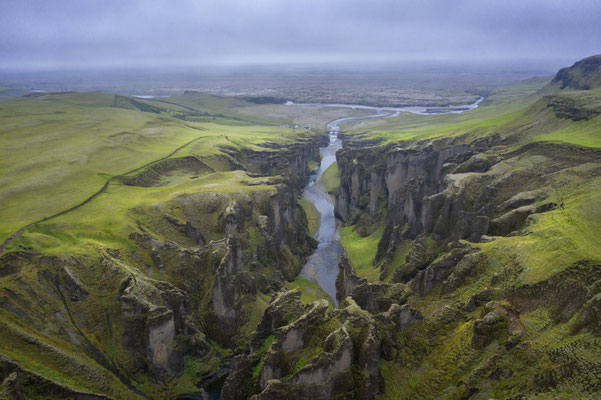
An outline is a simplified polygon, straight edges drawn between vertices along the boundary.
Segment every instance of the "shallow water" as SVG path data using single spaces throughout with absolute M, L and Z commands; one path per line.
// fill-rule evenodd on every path
M 341 141 L 337 138 L 338 128 L 337 123 L 333 122 L 329 124 L 330 144 L 319 150 L 323 156 L 320 167 L 316 173 L 311 176 L 310 182 L 305 188 L 302 195 L 304 199 L 314 204 L 320 216 L 320 221 L 316 238 L 319 242 L 316 250 L 309 258 L 302 270 L 300 275 L 316 283 L 324 289 L 335 305 L 337 305 L 335 283 L 338 272 L 338 263 L 342 254 L 342 247 L 339 240 L 339 235 L 334 214 L 334 201 L 332 197 L 317 187 L 316 183 L 328 167 L 336 161 L 335 155 L 337 150 L 341 148 Z
M 356 117 L 348 117 L 335 120 L 328 124 L 330 139 L 328 146 L 319 149 L 323 156 L 320 167 L 310 178 L 310 183 L 303 189 L 302 198 L 314 204 L 320 216 L 320 222 L 316 238 L 318 242 L 318 246 L 315 252 L 311 254 L 299 275 L 318 284 L 327 294 L 337 307 L 335 282 L 339 271 L 338 263 L 342 254 L 342 247 L 339 240 L 339 227 L 334 215 L 334 199 L 318 187 L 316 183 L 328 167 L 336 161 L 336 151 L 342 147 L 342 142 L 338 139 L 339 123 L 396 116 L 403 112 L 426 115 L 459 113 L 476 108 L 482 99 L 482 97 L 472 104 L 463 106 L 441 107 L 414 107 L 392 108 L 380 108 L 367 106 L 336 104 L 301 104 L 319 107 L 341 107 L 372 110 L 376 113 L 371 115 Z M 288 101 L 290 105 L 295 104 Z

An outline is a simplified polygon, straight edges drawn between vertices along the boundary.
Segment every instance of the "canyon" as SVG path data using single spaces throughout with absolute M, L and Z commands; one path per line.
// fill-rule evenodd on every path
M 91 162 L 111 150 L 127 166 L 113 172 L 103 165 L 78 182 L 108 183 L 90 202 L 57 215 L 46 211 L 8 244 L 0 256 L 0 376 L 2 398 L 153 399 L 386 399 L 593 398 L 601 392 L 598 313 L 601 284 L 601 250 L 596 239 L 601 228 L 601 147 L 599 135 L 601 57 L 595 56 L 560 71 L 551 81 L 521 83 L 492 92 L 473 107 L 422 108 L 420 112 L 348 109 L 339 104 L 330 112 L 313 105 L 290 105 L 308 113 L 323 113 L 330 132 L 292 128 L 265 120 L 262 126 L 241 120 L 238 114 L 200 115 L 199 103 L 231 101 L 190 93 L 167 103 L 107 94 L 36 94 L 3 106 L 13 116 L 23 103 L 40 111 L 42 131 L 50 118 L 64 118 L 65 102 L 93 103 L 86 111 L 105 123 L 108 113 L 124 119 L 102 137 L 103 145 L 69 164 Z M 332 213 L 314 236 L 310 230 L 311 200 L 329 200 L 319 181 L 335 160 L 338 181 L 326 210 L 318 205 L 317 213 Z M 322 245 L 336 244 L 336 257 L 314 260 Z M 17 219 L 2 228 L 3 240 L 27 221 Z M 17 206 L 33 201 L 23 194 L 5 197 Z M 177 151 L 159 153 L 155 142 L 163 139 Z M 123 123 L 139 124 L 133 132 L 124 132 Z M 234 99 L 232 109 L 252 106 Z M 329 267 L 325 283 L 319 277 Z M 10 196 L 21 193 L 15 185 Z

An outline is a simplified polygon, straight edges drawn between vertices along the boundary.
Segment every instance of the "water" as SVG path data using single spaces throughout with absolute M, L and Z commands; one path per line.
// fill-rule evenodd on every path
M 303 189 L 302 198 L 314 204 L 320 216 L 320 222 L 317 234 L 318 246 L 315 252 L 311 254 L 299 275 L 318 284 L 330 298 L 334 305 L 338 305 L 336 298 L 336 281 L 339 270 L 338 264 L 342 253 L 342 248 L 340 241 L 339 227 L 334 215 L 334 199 L 315 184 L 328 167 L 336 161 L 336 151 L 342 147 L 342 143 L 338 137 L 339 123 L 396 116 L 403 112 L 425 115 L 459 113 L 476 108 L 483 98 L 479 98 L 476 102 L 463 106 L 435 107 L 414 107 L 392 108 L 387 107 L 381 108 L 368 106 L 337 104 L 300 104 L 309 106 L 324 107 L 340 107 L 371 110 L 376 113 L 366 116 L 341 118 L 333 121 L 328 124 L 330 140 L 328 146 L 319 149 L 323 157 L 320 167 L 310 178 L 310 183 Z M 292 101 L 285 104 L 293 105 Z
M 338 273 L 338 263 L 342 254 L 342 247 L 339 240 L 339 232 L 334 214 L 334 199 L 315 184 L 328 167 L 336 161 L 335 152 L 343 146 L 337 136 L 338 129 L 337 120 L 328 124 L 330 139 L 329 145 L 320 149 L 322 156 L 321 164 L 317 172 L 310 177 L 310 182 L 305 188 L 302 194 L 302 198 L 312 203 L 316 208 L 320 216 L 320 221 L 317 234 L 318 246 L 316 250 L 309 258 L 302 270 L 300 275 L 318 284 L 328 295 L 336 306 L 337 305 L 335 284 Z

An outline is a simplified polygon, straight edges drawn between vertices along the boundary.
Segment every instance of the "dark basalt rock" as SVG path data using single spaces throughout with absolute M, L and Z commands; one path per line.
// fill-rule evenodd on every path
M 274 333 L 280 328 L 301 317 L 304 309 L 300 301 L 301 291 L 297 289 L 289 291 L 275 293 L 272 297 L 269 305 L 264 312 L 260 322 L 257 326 L 251 342 L 251 352 L 256 351 L 268 336 Z
M 426 269 L 419 271 L 415 277 L 410 283 L 414 288 L 417 293 L 421 296 L 425 296 L 432 288 L 435 284 L 444 280 L 450 273 L 452 268 L 456 266 L 471 250 L 463 248 L 453 249 L 453 250 L 444 256 L 438 261 L 429 265 Z
M 346 297 L 352 294 L 357 286 L 366 282 L 366 280 L 358 277 L 354 272 L 350 264 L 348 257 L 344 251 L 339 263 L 339 271 L 336 282 L 336 296 L 339 303 L 343 301 Z
M 527 205 L 516 208 L 490 221 L 490 226 L 489 230 L 490 234 L 497 236 L 505 236 L 519 229 L 523 226 L 529 215 L 548 211 L 553 209 L 557 206 L 553 203 L 546 203 L 538 205 Z
M 179 372 L 183 366 L 184 350 L 189 354 L 202 355 L 206 350 L 206 345 L 198 327 L 193 320 L 188 317 L 191 313 L 188 301 L 184 292 L 169 283 L 134 277 L 130 276 L 124 279 L 120 286 L 120 299 L 122 304 L 123 334 L 123 342 L 125 347 L 137 355 L 141 368 L 149 368 L 152 374 L 156 379 L 163 380 L 173 376 Z
M 476 320 L 474 327 L 474 332 L 472 338 L 472 344 L 477 348 L 484 348 L 494 340 L 498 333 L 506 327 L 506 318 L 496 311 L 492 311 L 488 313 L 481 319 Z
M 232 362 L 231 366 L 231 370 L 226 379 L 221 391 L 221 399 L 226 400 L 246 400 L 249 396 L 249 387 L 253 387 L 248 383 L 253 381 L 252 373 L 253 365 L 258 361 L 251 355 L 242 354 L 235 357 Z
M 546 107 L 551 109 L 558 118 L 567 119 L 574 121 L 587 121 L 601 114 L 601 108 L 590 104 L 585 100 L 564 95 L 549 95 L 542 98 L 546 103 Z
M 422 320 L 423 318 L 422 314 L 417 309 L 413 308 L 406 304 L 401 306 L 395 303 L 390 306 L 389 310 L 381 314 L 381 317 L 390 321 L 394 323 L 399 330 L 404 330 L 408 328 L 412 325 Z
M 256 342 L 250 354 L 237 358 L 232 378 L 228 378 L 222 394 L 224 399 L 235 399 L 242 398 L 240 392 L 233 389 L 238 376 L 247 376 L 254 366 L 260 366 L 260 376 L 256 383 L 258 392 L 254 398 L 261 399 L 289 398 L 300 399 L 320 399 L 345 398 L 372 399 L 379 391 L 379 363 L 381 344 L 376 322 L 369 314 L 362 310 L 349 298 L 344 301 L 341 309 L 329 309 L 327 302 L 322 300 L 303 307 L 298 305 L 300 292 L 296 290 L 275 294 L 264 314 L 255 338 Z M 265 355 L 256 352 L 258 341 L 267 335 L 274 335 L 273 342 Z M 306 364 L 299 367 L 299 354 L 312 354 L 312 346 L 319 344 L 322 350 L 317 354 L 305 359 Z M 331 323 L 335 318 L 339 323 Z M 300 317 L 295 309 L 301 311 Z
M 421 235 L 433 235 L 434 239 L 441 242 L 463 239 L 478 242 L 488 231 L 494 207 L 484 204 L 477 207 L 468 207 L 465 193 L 454 181 L 444 179 L 454 170 L 461 172 L 485 172 L 499 159 L 473 153 L 469 144 L 453 145 L 440 140 L 405 149 L 391 146 L 358 149 L 347 147 L 337 153 L 341 181 L 336 200 L 336 215 L 344 221 L 355 223 L 360 233 L 363 225 L 358 223 L 364 219 L 361 215 L 376 216 L 381 204 L 386 204 L 387 223 L 379 243 L 376 261 L 384 260 L 401 241 L 414 239 Z M 372 233 L 367 229 L 366 234 Z
M 60 282 L 59 286 L 64 293 L 69 297 L 71 301 L 79 301 L 85 298 L 89 293 L 84 287 L 84 286 L 68 267 L 65 267 L 62 272 L 58 274 L 57 278 Z
M 558 85 L 560 89 L 566 89 L 589 90 L 601 86 L 601 55 L 590 56 L 577 62 L 570 67 L 560 69 L 553 79 L 552 84 Z

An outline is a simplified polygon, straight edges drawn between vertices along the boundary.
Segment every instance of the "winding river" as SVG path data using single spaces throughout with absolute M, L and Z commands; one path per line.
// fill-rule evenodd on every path
M 318 244 L 316 251 L 310 255 L 299 276 L 301 276 L 318 284 L 330 298 L 333 304 L 337 307 L 336 290 L 335 282 L 339 271 L 338 264 L 343 250 L 340 242 L 339 228 L 334 213 L 334 199 L 321 188 L 317 183 L 322 174 L 336 161 L 336 151 L 342 148 L 342 140 L 338 139 L 339 125 L 346 122 L 397 116 L 402 112 L 425 115 L 448 114 L 461 113 L 475 108 L 484 99 L 480 98 L 471 104 L 462 106 L 434 107 L 409 107 L 395 108 L 385 107 L 381 108 L 368 106 L 337 104 L 297 104 L 290 102 L 286 104 L 319 107 L 338 107 L 369 110 L 375 113 L 363 116 L 341 118 L 330 122 L 327 126 L 330 138 L 328 146 L 320 148 L 322 159 L 319 169 L 310 177 L 310 181 L 303 191 L 302 197 L 313 204 L 319 213 L 320 221 L 316 237 Z

